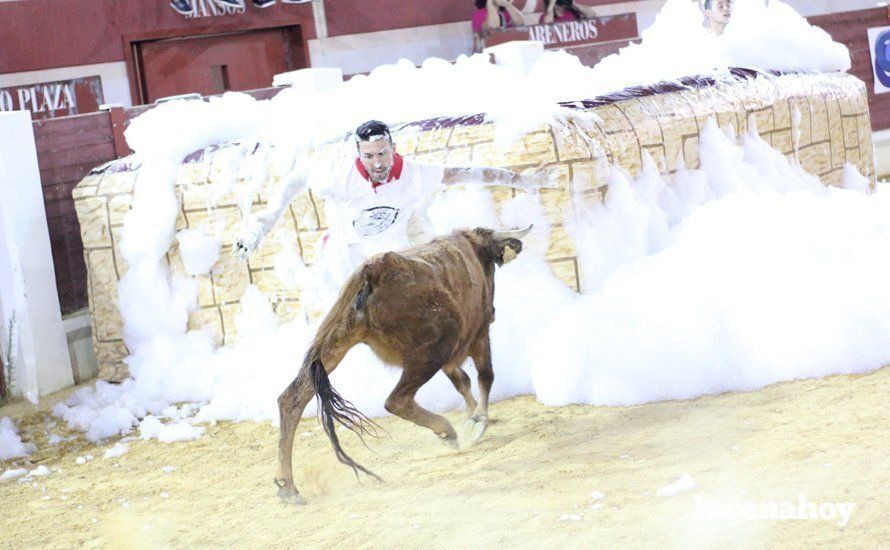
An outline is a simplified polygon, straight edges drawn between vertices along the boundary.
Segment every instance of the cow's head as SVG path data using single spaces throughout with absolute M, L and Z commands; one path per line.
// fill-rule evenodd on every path
M 507 231 L 495 231 L 480 227 L 466 233 L 476 249 L 477 253 L 484 264 L 493 263 L 499 266 L 512 261 L 522 250 L 523 245 L 521 239 L 529 233 L 534 226 L 530 225 L 523 229 Z

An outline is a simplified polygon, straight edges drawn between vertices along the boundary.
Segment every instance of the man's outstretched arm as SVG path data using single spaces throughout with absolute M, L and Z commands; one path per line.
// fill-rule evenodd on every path
M 445 167 L 442 181 L 444 185 L 469 184 L 479 184 L 487 186 L 505 186 L 532 192 L 542 188 L 557 188 L 558 171 L 551 169 L 539 169 L 530 174 L 524 175 L 500 168 L 484 167 Z
M 293 200 L 307 188 L 308 175 L 306 170 L 296 169 L 290 173 L 287 181 L 271 198 L 265 209 L 250 216 L 244 224 L 244 228 L 239 234 L 233 245 L 233 254 L 240 259 L 244 259 L 258 248 L 262 240 L 271 230 Z

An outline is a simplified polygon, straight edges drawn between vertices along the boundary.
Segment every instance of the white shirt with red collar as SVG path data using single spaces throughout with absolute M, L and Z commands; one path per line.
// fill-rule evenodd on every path
M 345 177 L 336 178 L 320 189 L 314 187 L 313 191 L 325 200 L 325 212 L 331 239 L 342 242 L 365 257 L 385 251 L 403 249 L 410 246 L 407 229 L 409 220 L 418 210 L 424 209 L 435 191 L 441 186 L 444 172 L 442 167 L 415 164 L 404 160 L 400 155 L 395 154 L 393 169 L 385 183 L 373 183 L 358 158 Z

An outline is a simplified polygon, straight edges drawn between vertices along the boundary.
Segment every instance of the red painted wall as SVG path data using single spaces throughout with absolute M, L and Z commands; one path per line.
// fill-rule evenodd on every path
M 277 4 L 261 10 L 248 5 L 245 13 L 222 17 L 188 19 L 172 10 L 167 0 L 25 0 L 0 3 L 0 74 L 124 60 L 123 36 L 140 36 L 161 33 L 181 34 L 184 29 L 200 34 L 218 30 L 227 32 L 277 26 L 302 25 L 304 40 L 314 39 L 316 35 L 312 4 Z M 466 21 L 468 25 L 475 9 L 474 0 L 325 0 L 325 10 L 329 36 L 336 36 Z M 528 2 L 535 4 L 535 11 L 543 11 L 544 0 L 514 0 L 519 7 Z M 615 3 L 620 0 L 579 0 L 586 4 L 595 6 Z
M 475 8 L 472 0 L 383 0 L 367 1 L 345 0 L 325 0 L 324 5 L 329 36 L 335 36 L 371 32 L 401 28 L 407 28 L 471 20 Z
M 865 82 L 868 93 L 872 126 L 873 130 L 890 129 L 890 93 L 878 95 L 874 94 L 874 75 L 867 33 L 868 28 L 882 27 L 890 25 L 890 10 L 886 8 L 875 8 L 863 10 L 811 17 L 807 19 L 811 24 L 821 27 L 836 41 L 848 47 L 852 60 L 852 67 L 849 72 Z
M 189 19 L 172 10 L 167 0 L 26 0 L 0 3 L 0 74 L 109 62 L 124 61 L 124 36 L 162 35 L 167 32 L 180 35 L 185 30 L 200 34 L 216 31 L 225 32 L 275 26 L 302 25 L 304 40 L 313 39 L 316 35 L 311 4 L 278 4 L 261 10 L 249 5 L 245 13 L 226 16 Z

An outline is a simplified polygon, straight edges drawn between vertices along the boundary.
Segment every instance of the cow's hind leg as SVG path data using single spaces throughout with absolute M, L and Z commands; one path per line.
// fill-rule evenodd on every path
M 295 486 L 293 479 L 292 466 L 292 454 L 295 433 L 305 407 L 315 394 L 308 367 L 304 367 L 298 375 L 278 398 L 280 421 L 279 460 L 278 473 L 275 479 L 275 484 L 279 487 L 278 496 L 287 503 L 294 504 L 306 504 L 304 500 Z
M 417 391 L 424 384 L 439 370 L 438 366 L 434 367 L 425 366 L 421 367 L 414 367 L 406 365 L 399 381 L 387 399 L 385 405 L 386 410 L 395 415 L 431 430 L 435 433 L 447 444 L 456 446 L 457 438 L 456 432 L 446 418 L 428 411 L 417 404 L 414 398 Z
M 478 404 L 472 394 L 471 387 L 471 382 L 469 377 L 458 362 L 447 366 L 442 369 L 451 381 L 454 386 L 464 399 L 466 404 L 468 416 L 473 415 Z

